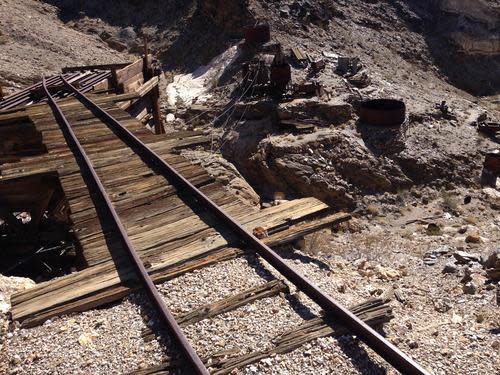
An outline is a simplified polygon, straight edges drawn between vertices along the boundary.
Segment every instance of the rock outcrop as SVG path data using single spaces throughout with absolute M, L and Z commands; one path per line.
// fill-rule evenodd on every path
M 394 192 L 399 188 L 409 185 L 411 181 L 407 178 L 396 163 L 386 157 L 377 157 L 353 134 L 348 131 L 326 129 L 312 134 L 264 137 L 258 144 L 255 152 L 255 137 L 242 135 L 235 137 L 225 151 L 231 154 L 241 171 L 245 171 L 245 177 L 257 186 L 264 196 L 272 196 L 274 191 L 283 191 L 289 195 L 314 196 L 334 206 L 341 207 L 355 207 L 356 194 L 369 194 L 388 191 Z
M 487 27 L 492 29 L 498 26 L 500 18 L 500 4 L 498 1 L 482 0 L 476 0 L 472 1 L 468 0 L 440 0 L 440 6 L 441 10 L 446 12 L 453 13 L 466 17 L 474 21 L 484 23 Z
M 216 154 L 205 151 L 196 151 L 186 150 L 181 154 L 185 157 L 195 163 L 199 164 L 217 181 L 223 184 L 228 189 L 242 200 L 246 204 L 251 207 L 259 207 L 260 201 L 260 197 L 254 190 L 242 177 L 234 165 L 223 158 L 220 154 Z
M 472 55 L 494 56 L 500 54 L 500 3 L 495 0 L 431 0 L 427 6 L 436 8 L 434 14 L 441 12 L 441 16 L 436 20 L 437 24 L 442 27 L 445 34 L 461 51 L 467 54 Z

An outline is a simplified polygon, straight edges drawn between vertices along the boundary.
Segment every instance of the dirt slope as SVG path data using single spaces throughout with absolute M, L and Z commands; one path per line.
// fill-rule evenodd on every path
M 99 37 L 81 33 L 67 26 L 59 19 L 57 8 L 43 2 L 30 0 L 1 0 L 0 5 L 0 84 L 6 88 L 6 94 L 39 79 L 42 74 L 48 74 L 60 72 L 61 67 L 84 64 L 120 62 L 130 58 L 128 54 L 115 51 L 108 47 Z

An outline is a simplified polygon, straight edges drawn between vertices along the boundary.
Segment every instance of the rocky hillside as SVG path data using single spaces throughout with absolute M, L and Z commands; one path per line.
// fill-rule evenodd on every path
M 253 24 L 253 19 L 247 8 L 245 0 L 233 0 L 229 1 L 215 0 L 206 1 L 186 0 L 175 1 L 171 0 L 155 1 L 110 0 L 105 2 L 94 0 L 85 1 L 71 0 L 51 0 L 47 1 L 58 8 L 60 17 L 67 25 L 85 33 L 98 37 L 114 48 L 135 53 L 143 53 L 143 34 L 148 35 L 151 51 L 163 61 L 165 69 L 176 68 L 192 70 L 221 52 L 228 46 L 230 41 L 240 37 L 243 25 Z
M 0 84 L 7 94 L 38 80 L 42 74 L 51 74 L 59 72 L 62 67 L 88 64 L 120 62 L 130 59 L 128 54 L 118 52 L 109 47 L 96 35 L 90 35 L 74 30 L 59 19 L 59 9 L 45 2 L 29 0 L 1 0 L 0 5 Z

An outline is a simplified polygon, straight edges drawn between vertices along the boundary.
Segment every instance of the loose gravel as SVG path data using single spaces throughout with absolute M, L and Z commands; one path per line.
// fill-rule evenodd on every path
M 428 236 L 422 224 L 401 228 L 398 220 L 405 221 L 410 217 L 390 214 L 380 218 L 354 220 L 352 224 L 358 230 L 342 230 L 335 234 L 324 233 L 310 243 L 316 243 L 314 253 L 286 250 L 281 252 L 290 264 L 343 304 L 350 306 L 391 290 L 396 290 L 398 297 L 390 301 L 396 319 L 384 325 L 385 336 L 433 374 L 500 374 L 500 324 L 494 289 L 484 283 L 475 294 L 464 294 L 461 281 L 466 267 L 458 265 L 456 273 L 448 274 L 441 273 L 450 258 L 444 255 L 437 258 L 432 266 L 424 263 L 425 254 L 446 245 L 485 255 L 496 241 L 499 220 L 490 218 L 483 210 L 468 209 L 462 216 L 446 216 L 444 233 L 439 236 Z M 120 374 L 139 368 L 160 364 L 172 348 L 162 331 L 157 332 L 155 315 L 143 294 L 137 293 L 126 298 L 117 305 L 70 316 L 52 319 L 40 327 L 14 330 L 6 334 L 4 352 L 8 366 L 7 374 Z M 320 309 L 302 293 L 291 288 L 292 298 L 277 296 L 266 298 L 184 328 L 186 335 L 201 357 L 210 356 L 225 351 L 232 357 L 272 348 L 273 338 L 316 315 Z M 348 335 L 340 338 L 326 337 L 315 340 L 289 353 L 272 356 L 232 372 L 241 374 L 396 374 L 392 368 L 362 343 Z M 264 283 L 279 275 L 256 256 L 246 256 L 197 270 L 168 281 L 159 286 L 165 301 L 175 314 L 181 314 Z M 470 218 L 471 213 L 478 216 L 475 226 L 487 240 L 480 244 L 466 244 L 458 231 Z M 159 335 L 156 340 L 145 342 L 142 337 L 145 327 L 152 327 Z M 481 270 L 473 268 L 477 278 Z

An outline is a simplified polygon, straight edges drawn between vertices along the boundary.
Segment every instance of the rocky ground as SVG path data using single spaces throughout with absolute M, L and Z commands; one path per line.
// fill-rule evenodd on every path
M 125 53 L 120 53 L 112 49 L 107 45 L 96 35 L 91 36 L 77 31 L 64 24 L 58 17 L 58 8 L 42 1 L 22 0 L 3 0 L 0 4 L 0 84 L 4 89 L 4 94 L 7 95 L 40 79 L 41 74 L 49 75 L 61 72 L 62 67 L 127 61 L 132 57 Z
M 389 293 L 395 318 L 383 327 L 386 337 L 434 374 L 500 374 L 500 322 L 496 295 L 498 286 L 488 271 L 497 260 L 500 237 L 500 188 L 482 187 L 479 181 L 485 151 L 499 147 L 495 141 L 478 133 L 474 123 L 479 119 L 500 120 L 499 92 L 498 3 L 481 0 L 475 8 L 462 1 L 336 1 L 250 1 L 247 9 L 241 1 L 231 1 L 227 10 L 217 11 L 217 1 L 207 1 L 197 8 L 195 2 L 184 1 L 174 13 L 170 2 L 151 19 L 152 47 L 164 66 L 190 72 L 237 42 L 239 29 L 248 19 L 270 22 L 273 41 L 281 43 L 285 51 L 298 46 L 315 59 L 325 58 L 327 68 L 315 75 L 295 64 L 292 70 L 293 83 L 316 79 L 326 92 L 320 97 L 278 101 L 252 94 L 250 99 L 240 98 L 240 65 L 245 59 L 244 53 L 218 78 L 210 75 L 209 89 L 188 106 L 167 100 L 167 86 L 177 72 L 169 71 L 162 85 L 167 130 L 199 129 L 213 135 L 210 149 L 185 150 L 184 156 L 199 164 L 255 209 L 270 204 L 277 195 L 282 199 L 313 195 L 340 209 L 352 211 L 354 218 L 347 224 L 308 236 L 305 241 L 279 251 L 291 264 L 348 307 L 373 296 Z M 4 320 L 0 370 L 13 374 L 122 373 L 162 362 L 167 339 L 144 342 L 141 332 L 146 326 L 154 326 L 154 315 L 139 293 L 114 306 L 51 320 L 37 328 L 22 330 Z M 17 22 L 2 19 L 0 45 L 0 77 L 9 85 L 25 84 L 35 75 L 79 62 L 115 61 L 139 50 L 145 15 L 127 13 L 126 5 L 119 6 L 125 17 L 121 21 L 108 12 L 97 18 L 97 2 L 88 1 L 78 13 L 70 1 L 22 2 L 9 3 Z M 226 350 L 232 356 L 266 348 L 271 338 L 319 313 L 318 307 L 298 292 L 292 302 L 282 296 L 268 298 L 187 327 L 184 331 L 200 354 L 207 355 Z M 395 373 L 383 360 L 350 336 L 337 339 L 326 336 L 291 352 L 271 357 L 234 372 L 245 374 L 372 374 Z M 177 278 L 159 286 L 167 302 L 176 314 L 266 282 L 270 269 L 253 256 L 221 263 Z M 386 96 L 406 101 L 408 121 L 396 133 L 360 124 L 357 113 L 360 100 Z M 63 40 L 78 40 L 92 50 L 88 55 L 75 48 L 36 58 L 39 49 L 53 50 L 44 43 L 27 38 L 26 29 L 31 21 L 37 26 L 49 24 L 47 40 L 57 42 L 55 29 Z M 358 57 L 363 68 L 351 78 L 336 73 L 338 56 Z M 280 127 L 279 120 L 292 118 L 315 121 L 315 130 L 305 135 Z M 11 289 L 29 287 L 30 283 L 3 281 L 1 307 L 6 312 Z M 444 113 L 436 105 L 446 100 L 450 112 Z M 12 63 L 26 55 L 25 66 Z M 241 99 L 233 106 L 227 106 L 234 97 Z M 170 18 L 162 14 L 171 8 Z
M 500 370 L 500 339 L 498 329 L 500 323 L 495 298 L 495 286 L 490 283 L 479 259 L 493 252 L 499 240 L 500 217 L 490 209 L 487 195 L 473 193 L 471 203 L 464 205 L 460 201 L 470 191 L 457 191 L 454 197 L 456 205 L 449 206 L 450 200 L 428 190 L 420 198 L 410 194 L 393 203 L 382 203 L 338 228 L 309 236 L 301 249 L 284 249 L 280 252 L 296 268 L 345 305 L 352 305 L 370 297 L 389 292 L 395 295 L 391 303 L 395 318 L 383 326 L 386 336 L 434 374 L 461 373 L 465 374 L 496 373 Z M 9 373 L 13 374 L 120 373 L 160 363 L 164 355 L 164 339 L 143 342 L 141 331 L 154 323 L 154 316 L 141 295 L 135 295 L 116 306 L 66 317 L 52 319 L 40 327 L 26 330 L 11 329 L 3 335 Z M 226 350 L 235 355 L 265 349 L 271 338 L 318 313 L 320 309 L 298 292 L 296 302 L 291 304 L 281 297 L 268 298 L 187 327 L 185 332 L 199 353 L 204 355 Z M 295 374 L 340 373 L 345 374 L 393 372 L 376 354 L 346 335 L 340 339 L 324 338 L 316 340 L 292 352 L 263 360 L 235 373 Z M 224 262 L 190 273 L 161 285 L 160 289 L 173 313 L 178 314 L 263 283 L 269 276 L 266 266 L 252 257 Z M 439 230 L 430 232 L 428 224 L 436 224 Z M 127 357 L 128 361 L 116 361 L 120 357 Z

